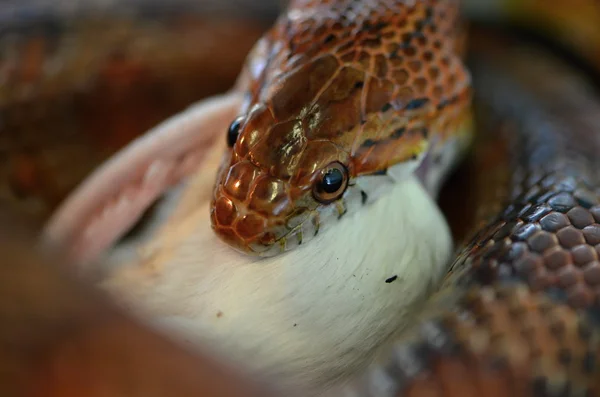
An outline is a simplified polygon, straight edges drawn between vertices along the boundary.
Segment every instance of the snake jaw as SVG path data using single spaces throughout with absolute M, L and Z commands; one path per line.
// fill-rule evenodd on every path
M 318 234 L 319 229 L 318 212 L 311 212 L 310 216 L 302 221 L 296 226 L 290 229 L 287 229 L 281 237 L 275 239 L 268 244 L 263 241 L 249 244 L 248 247 L 259 256 L 265 258 L 272 257 L 293 249 L 309 241 Z
M 210 212 L 212 227 L 220 239 L 236 250 L 245 254 L 263 257 L 271 257 L 290 250 L 312 239 L 320 230 L 320 220 L 323 212 L 327 213 L 343 204 L 337 203 L 321 207 L 312 197 L 310 188 L 300 189 L 288 189 L 286 184 L 273 178 L 266 173 L 258 171 L 242 172 L 245 177 L 252 176 L 251 181 L 243 181 L 244 177 L 239 178 L 240 174 L 235 172 L 235 166 L 224 171 L 223 181 L 216 186 Z M 251 196 L 235 191 L 242 185 L 251 186 L 246 190 L 255 194 Z M 229 187 L 228 176 L 235 175 L 236 181 Z M 274 197 L 278 195 L 284 197 L 277 202 Z M 262 196 L 264 201 L 256 200 Z M 281 190 L 274 189 L 277 185 Z
M 264 257 L 270 257 L 289 250 L 302 243 L 308 241 L 318 227 L 318 213 L 314 210 L 320 205 L 312 198 L 310 185 L 291 188 L 290 183 L 274 177 L 267 171 L 248 161 L 242 160 L 220 170 L 217 184 L 214 190 L 210 211 L 212 227 L 220 239 L 236 250 L 246 254 Z

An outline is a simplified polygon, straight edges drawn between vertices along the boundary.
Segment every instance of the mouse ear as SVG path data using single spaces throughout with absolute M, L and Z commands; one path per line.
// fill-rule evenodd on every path
M 164 192 L 200 166 L 218 139 L 224 140 L 228 125 L 238 114 L 243 96 L 235 91 L 203 100 L 181 113 L 167 120 L 131 143 L 102 165 L 71 194 L 53 215 L 43 231 L 42 242 L 69 252 L 73 261 L 92 261 L 122 236 L 137 222 L 142 215 Z

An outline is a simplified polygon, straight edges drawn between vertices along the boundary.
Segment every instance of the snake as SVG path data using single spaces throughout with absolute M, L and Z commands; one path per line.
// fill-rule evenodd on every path
M 488 130 L 483 144 L 488 158 L 500 157 L 509 159 L 499 172 L 496 166 L 483 177 L 505 185 L 481 227 L 460 247 L 439 287 L 424 300 L 422 311 L 404 336 L 341 393 L 354 396 L 565 395 L 599 395 L 600 389 L 597 360 L 599 354 L 598 303 L 600 299 L 600 200 L 596 174 L 600 102 L 578 74 L 542 53 L 483 49 L 467 67 L 465 45 L 466 35 L 456 0 L 294 0 L 251 52 L 234 90 L 244 95 L 218 117 L 231 122 L 221 138 L 228 144 L 211 194 L 210 223 L 217 237 L 232 249 L 253 256 L 269 258 L 311 248 L 312 240 L 323 234 L 334 235 L 344 221 L 376 205 L 407 179 L 415 176 L 430 196 L 435 198 L 453 170 L 467 156 L 470 145 L 477 140 L 474 117 L 485 120 L 478 128 Z M 56 242 L 73 240 L 82 229 L 80 217 L 99 205 L 94 198 L 119 164 L 118 158 L 61 209 L 46 233 Z M 141 143 L 146 153 L 171 156 L 190 170 L 199 159 L 184 156 L 185 149 L 211 144 L 212 137 L 198 137 L 190 144 L 188 130 L 177 136 L 158 135 Z M 151 202 L 165 185 L 182 176 L 175 171 L 158 177 L 161 182 L 147 188 Z M 97 245 L 87 253 L 101 251 L 114 239 L 88 233 Z M 191 122 L 189 118 L 171 121 L 179 126 Z M 112 220 L 124 228 L 130 218 Z M 487 159 L 479 157 L 478 166 L 484 168 Z
M 273 255 L 303 243 L 341 217 L 385 193 L 385 181 L 374 183 L 373 176 L 388 177 L 391 182 L 415 171 L 427 153 L 450 152 L 452 142 L 468 139 L 470 80 L 460 57 L 461 37 L 458 22 L 458 3 L 418 3 L 409 8 L 404 2 L 291 2 L 288 12 L 256 47 L 240 80 L 241 90 L 247 93 L 247 102 L 240 110 L 243 115 L 229 127 L 229 142 L 233 148 L 230 160 L 220 172 L 211 210 L 211 220 L 216 233 L 230 244 L 245 252 Z
M 433 194 L 472 136 L 471 78 L 463 60 L 458 1 L 334 1 L 292 0 L 287 12 L 256 46 L 239 81 L 247 99 L 227 132 L 228 151 L 218 175 L 211 206 L 211 224 L 221 239 L 240 251 L 269 257 L 303 244 L 327 226 L 387 193 L 385 188 L 412 173 L 418 173 Z M 386 396 L 405 395 L 593 395 L 600 392 L 595 361 L 598 352 L 592 324 L 597 320 L 597 286 L 600 281 L 600 263 L 597 259 L 600 236 L 600 210 L 594 173 L 597 168 L 595 124 L 572 124 L 598 111 L 587 108 L 584 97 L 577 104 L 562 101 L 570 83 L 538 80 L 539 91 L 523 95 L 491 67 L 481 79 L 496 113 L 515 117 L 509 150 L 513 160 L 509 205 L 470 241 L 452 265 L 433 312 L 421 320 L 419 336 L 396 347 L 386 364 L 375 368 L 352 395 Z

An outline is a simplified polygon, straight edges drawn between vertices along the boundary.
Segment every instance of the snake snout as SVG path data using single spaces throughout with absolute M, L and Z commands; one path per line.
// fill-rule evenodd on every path
M 219 238 L 235 249 L 241 252 L 251 254 L 257 251 L 250 246 L 269 244 L 269 240 L 273 240 L 267 231 L 267 219 L 259 214 L 251 213 L 242 214 L 244 210 L 240 211 L 232 200 L 225 196 L 220 196 L 214 203 L 211 209 L 211 218 L 212 226 Z
M 304 217 L 303 210 L 296 207 L 290 193 L 289 183 L 275 177 L 249 161 L 240 161 L 223 171 L 215 190 L 211 207 L 211 217 L 212 227 L 220 238 L 235 249 L 244 253 L 263 256 L 271 256 L 286 250 L 286 242 L 288 238 L 296 233 L 298 219 Z

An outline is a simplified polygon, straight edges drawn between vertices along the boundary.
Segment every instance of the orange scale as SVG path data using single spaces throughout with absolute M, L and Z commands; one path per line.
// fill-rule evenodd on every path
M 298 117 L 306 105 L 312 102 L 323 87 L 323 82 L 330 80 L 339 67 L 339 63 L 335 56 L 331 55 L 327 55 L 308 63 L 286 76 L 282 84 L 273 91 L 271 100 L 274 117 L 279 121 L 283 121 Z
M 364 142 L 368 140 L 377 141 L 383 138 L 384 132 L 384 121 L 376 114 L 370 114 L 366 122 L 363 126 L 360 136 L 354 139 L 355 145 L 362 146 Z
M 353 94 L 356 90 L 356 84 L 365 81 L 365 75 L 364 71 L 358 69 L 350 66 L 343 66 L 336 75 L 326 87 L 324 91 L 318 96 L 318 103 L 325 104 L 332 102 L 344 101 L 348 96 Z
M 413 85 L 414 83 L 415 90 L 417 94 L 423 95 L 427 94 L 429 86 L 429 82 L 426 78 L 422 77 L 419 77 L 415 79 Z
M 359 53 L 357 61 L 358 65 L 364 69 L 368 69 L 370 68 L 371 60 L 371 56 L 368 52 L 364 51 L 359 52 Z
M 389 29 L 391 30 L 384 31 L 381 35 L 381 37 L 387 40 L 391 40 L 390 41 L 396 37 L 397 33 L 393 30 Z
M 252 161 L 258 166 L 271 173 L 272 175 L 283 179 L 288 178 L 293 174 L 298 160 L 302 154 L 306 141 L 305 132 L 301 121 L 293 120 L 292 121 L 276 124 L 266 132 L 263 140 L 260 145 L 256 145 L 251 152 Z
M 341 55 L 340 60 L 345 63 L 350 63 L 354 61 L 356 56 L 356 51 L 353 50 Z
M 378 144 L 368 147 L 363 146 L 357 149 L 356 153 L 353 160 L 354 175 L 370 174 L 382 169 L 382 153 L 389 149 L 387 145 Z
M 408 160 L 420 154 L 423 150 L 423 144 L 425 141 L 424 137 L 420 134 L 410 135 L 400 140 L 390 143 L 390 149 L 387 155 L 387 162 L 391 165 Z
M 421 60 L 417 59 L 413 59 L 407 63 L 408 69 L 413 73 L 419 73 L 421 70 L 423 66 L 423 62 Z
M 431 66 L 428 70 L 428 74 L 429 78 L 433 81 L 437 81 L 440 76 L 440 72 L 439 68 L 435 66 Z
M 253 148 L 259 144 L 264 137 L 265 133 L 274 122 L 271 112 L 262 105 L 251 110 L 246 122 L 242 126 L 239 137 L 235 145 L 235 152 L 242 158 L 248 155 Z
M 393 71 L 391 75 L 391 76 L 395 84 L 400 85 L 404 84 L 408 81 L 409 77 L 409 72 L 404 68 L 399 68 L 394 70 Z
M 364 111 L 367 113 L 380 112 L 384 106 L 388 105 L 391 100 L 391 94 L 393 89 L 393 85 L 389 81 L 381 79 L 373 79 L 369 79 L 369 84 L 364 86 L 367 91 Z
M 248 208 L 251 210 L 258 212 L 277 216 L 284 212 L 291 204 L 287 191 L 286 184 L 282 181 L 269 176 L 264 177 L 259 179 L 253 189 Z
M 337 145 L 350 150 L 354 138 L 354 134 L 348 132 L 360 124 L 361 119 L 360 115 L 361 95 L 360 89 L 357 89 L 355 94 L 349 96 L 346 100 L 328 104 L 321 115 L 322 120 L 315 128 L 307 130 L 307 137 L 309 141 L 324 139 L 329 140 Z
M 229 170 L 223 186 L 224 192 L 230 197 L 242 201 L 246 199 L 252 183 L 259 173 L 259 169 L 249 161 L 243 161 L 233 165 Z
M 261 216 L 256 214 L 250 213 L 238 219 L 238 220 L 235 224 L 235 230 L 239 237 L 246 240 L 254 238 L 263 233 L 266 227 L 267 223 L 265 218 Z
M 375 55 L 374 73 L 377 77 L 382 78 L 386 77 L 388 73 L 389 69 L 388 66 L 388 62 L 385 56 L 381 54 Z
M 222 226 L 228 226 L 232 225 L 236 218 L 238 214 L 236 207 L 232 200 L 225 196 L 221 196 L 217 200 L 214 205 L 215 211 L 212 212 L 211 216 L 213 216 L 216 223 Z

